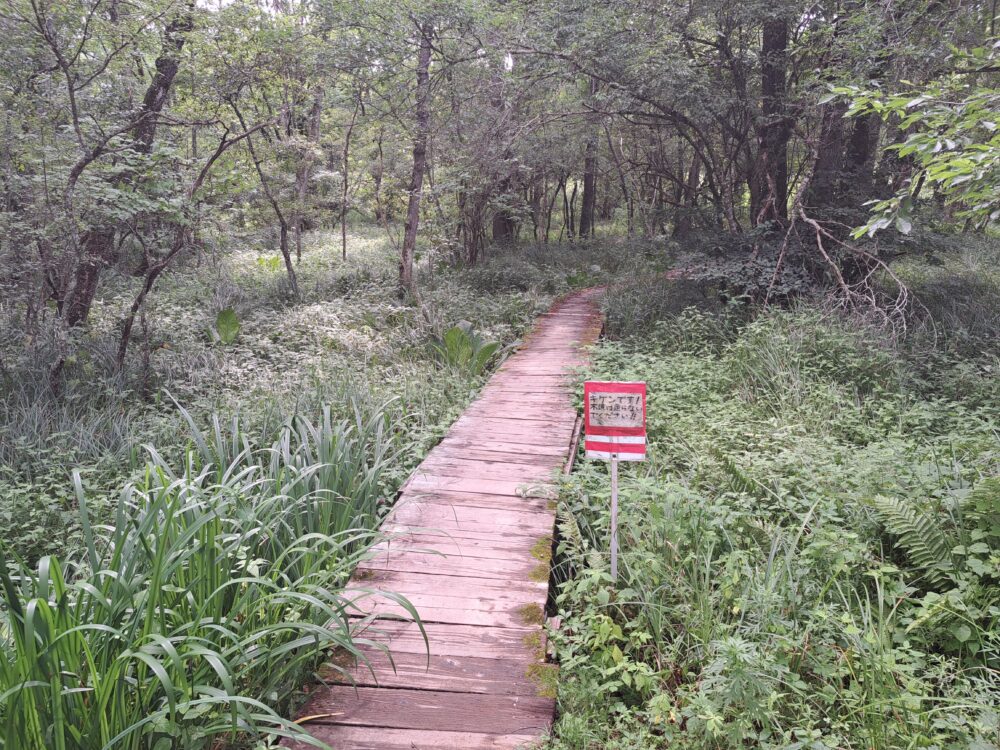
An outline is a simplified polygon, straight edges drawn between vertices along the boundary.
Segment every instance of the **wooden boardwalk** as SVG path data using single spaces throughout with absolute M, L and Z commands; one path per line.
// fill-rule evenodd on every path
M 371 640 L 389 644 L 392 661 L 378 647 L 364 647 L 374 669 L 350 667 L 354 682 L 316 688 L 299 719 L 312 735 L 339 750 L 402 750 L 515 748 L 529 745 L 549 728 L 554 714 L 555 667 L 545 663 L 544 619 L 554 518 L 553 477 L 567 463 L 577 417 L 566 372 L 585 362 L 581 347 L 595 342 L 602 325 L 593 290 L 570 296 L 543 316 L 523 347 L 493 375 L 481 394 L 405 483 L 397 505 L 382 527 L 388 536 L 354 575 L 348 589 L 380 589 L 405 595 L 415 606 L 425 626 L 431 655 L 415 623 L 378 619 L 369 627 Z M 384 597 L 360 596 L 360 615 L 405 613 L 403 609 Z

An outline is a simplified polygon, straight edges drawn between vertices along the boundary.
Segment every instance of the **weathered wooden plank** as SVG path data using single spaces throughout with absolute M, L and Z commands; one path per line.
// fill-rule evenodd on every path
M 474 460 L 458 456 L 452 457 L 443 457 L 433 456 L 425 460 L 416 471 L 415 475 L 434 475 L 458 477 L 469 476 L 482 478 L 513 479 L 534 482 L 552 479 L 557 468 L 557 462 L 552 462 L 552 469 L 544 466 L 511 462 L 492 461 L 482 459 Z
M 521 443 L 524 437 L 533 440 L 534 444 L 554 446 L 565 452 L 564 442 L 573 428 L 548 422 L 543 426 L 512 418 L 504 418 L 500 416 L 488 416 L 486 417 L 467 418 L 455 424 L 449 434 L 453 436 L 466 436 Z
M 479 401 L 470 406 L 477 407 L 487 405 L 494 405 L 503 406 L 506 410 L 508 415 L 513 416 L 518 412 L 529 412 L 534 408 L 541 408 L 558 410 L 563 417 L 568 410 L 573 410 L 573 398 L 567 395 L 565 391 L 552 391 L 547 389 L 539 392 L 532 393 L 530 398 L 526 398 L 523 390 L 514 390 L 503 388 L 498 388 Z
M 545 456 L 559 460 L 565 460 L 569 444 L 563 445 L 558 442 L 544 442 L 530 443 L 530 437 L 512 439 L 508 438 L 500 439 L 492 438 L 482 433 L 477 433 L 473 430 L 465 430 L 461 434 L 455 433 L 450 434 L 437 446 L 461 451 L 468 448 L 473 450 L 500 453 L 527 453 L 525 446 L 530 447 L 530 453 L 536 456 Z
M 511 557 L 509 553 L 505 556 L 496 556 L 492 558 L 477 556 L 454 554 L 447 554 L 440 550 L 425 550 L 402 550 L 398 549 L 382 550 L 376 555 L 359 564 L 359 569 L 424 572 L 446 575 L 452 575 L 500 580 L 510 579 L 523 580 L 547 575 L 547 567 L 543 573 L 539 573 L 540 561 L 521 556 Z
M 555 435 L 560 437 L 567 432 L 565 419 L 559 419 L 547 421 L 534 420 L 531 424 L 526 424 L 508 409 L 498 406 L 492 412 L 481 415 L 471 415 L 467 414 L 459 418 L 453 425 L 453 429 L 469 426 L 481 430 L 516 431 L 534 435 L 544 442 L 544 438 Z
M 548 513 L 553 509 L 552 497 L 546 497 L 540 492 L 534 495 L 519 495 L 456 491 L 435 489 L 429 491 L 406 489 L 399 499 L 411 502 L 449 506 L 461 505 L 468 507 L 491 508 L 499 510 L 506 510 Z M 533 488 L 549 486 L 544 482 L 528 485 Z
M 466 411 L 466 415 L 472 417 L 490 417 L 503 413 L 508 420 L 533 423 L 536 428 L 544 429 L 547 424 L 563 421 L 576 414 L 568 405 L 560 407 L 538 404 L 525 404 L 514 401 L 484 401 L 471 406 Z
M 528 465 L 542 465 L 548 467 L 560 467 L 565 463 L 563 454 L 549 455 L 539 455 L 520 449 L 514 452 L 506 451 L 493 451 L 479 447 L 471 443 L 461 445 L 456 440 L 438 444 L 429 455 L 435 457 L 454 457 L 472 460 L 476 459 L 493 460 L 501 460 L 507 463 L 520 463 Z
M 482 694 L 535 696 L 545 689 L 544 671 L 555 669 L 554 665 L 517 658 L 496 659 L 471 656 L 467 657 L 402 653 L 388 653 L 368 649 L 368 664 L 360 664 L 347 670 L 348 676 L 332 671 L 322 673 L 325 680 L 365 687 L 406 688 Z
M 336 750 L 511 750 L 535 747 L 540 743 L 537 735 L 499 734 L 402 729 L 391 729 L 383 727 L 369 727 L 335 726 L 319 724 L 309 724 L 309 731 L 314 737 L 330 745 Z M 296 750 L 315 750 L 315 746 L 295 743 L 288 746 Z
M 534 530 L 511 526 L 505 526 L 498 531 L 495 527 L 486 531 L 482 526 L 467 525 L 459 526 L 453 523 L 439 523 L 435 526 L 421 526 L 408 523 L 399 523 L 385 522 L 380 529 L 382 533 L 392 536 L 402 536 L 409 538 L 451 540 L 457 545 L 470 546 L 477 543 L 496 543 L 499 537 L 510 540 L 512 545 L 517 538 L 533 544 L 544 536 L 550 536 L 554 527 L 554 519 L 552 524 L 543 529 Z
M 550 726 L 554 710 L 554 699 L 529 696 L 507 696 L 401 689 L 382 689 L 367 687 L 332 686 L 310 702 L 308 715 L 317 717 L 306 725 L 325 724 L 341 724 L 426 730 L 487 733 L 540 734 Z
M 361 636 L 388 646 L 393 654 L 403 653 L 416 654 L 422 657 L 443 655 L 447 656 L 510 659 L 535 662 L 544 652 L 544 631 L 534 627 L 502 628 L 426 622 L 422 624 L 427 636 L 426 643 L 417 624 L 411 621 L 379 620 L 369 624 Z
M 526 627 L 537 622 L 532 613 L 540 612 L 545 603 L 545 596 L 532 600 L 525 596 L 508 596 L 501 599 L 454 597 L 439 596 L 422 592 L 406 592 L 406 598 L 417 610 L 423 623 L 447 623 L 472 626 L 509 628 Z M 356 590 L 352 595 L 354 602 L 352 611 L 357 614 L 370 615 L 381 617 L 411 617 L 405 607 L 391 599 L 374 595 L 360 596 Z
M 409 527 L 400 527 L 395 533 L 383 528 L 387 538 L 373 547 L 375 552 L 386 549 L 406 551 L 410 550 L 427 552 L 432 550 L 456 559 L 480 557 L 485 558 L 506 558 L 517 557 L 522 558 L 541 548 L 537 546 L 543 539 L 551 538 L 548 534 L 533 536 L 515 535 L 499 538 L 495 535 L 478 538 L 466 536 L 448 535 L 441 533 L 424 533 L 419 529 L 413 529 Z
M 534 536 L 550 532 L 554 524 L 552 514 L 522 510 L 502 510 L 472 506 L 409 502 L 392 511 L 387 521 L 392 526 L 404 524 L 412 529 L 416 527 L 424 531 L 436 531 L 447 534 L 480 533 L 496 535 L 515 534 Z
M 416 473 L 404 484 L 403 489 L 421 493 L 440 492 L 456 492 L 519 496 L 551 496 L 555 494 L 551 486 L 551 479 L 542 477 L 534 479 L 506 479 L 478 478 L 474 476 L 453 476 L 437 473 Z
M 347 587 L 348 591 L 358 588 L 375 588 L 386 591 L 428 591 L 443 597 L 466 598 L 471 602 L 475 600 L 487 601 L 491 597 L 516 596 L 520 598 L 534 599 L 538 592 L 547 590 L 547 581 L 535 581 L 526 576 L 522 579 L 493 580 L 449 574 L 442 575 L 447 569 L 443 566 L 436 569 L 430 568 L 424 571 L 399 571 L 369 568 L 360 572 Z M 489 567 L 493 561 L 483 560 L 483 567 Z

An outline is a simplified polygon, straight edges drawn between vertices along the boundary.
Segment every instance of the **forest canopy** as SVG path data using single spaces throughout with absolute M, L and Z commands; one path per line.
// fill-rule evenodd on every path
M 269 748 L 306 730 L 291 721 L 309 685 L 383 644 L 346 600 L 405 484 L 457 421 L 477 441 L 476 399 L 496 368 L 530 344 L 532 327 L 559 312 L 605 324 L 604 335 L 585 353 L 566 340 L 522 368 L 548 391 L 520 440 L 575 419 L 561 373 L 586 360 L 570 377 L 648 383 L 648 461 L 621 469 L 621 577 L 610 576 L 608 469 L 582 460 L 541 498 L 525 487 L 488 503 L 514 504 L 559 533 L 532 540 L 529 591 L 549 591 L 546 611 L 505 613 L 533 631 L 531 679 L 500 687 L 498 700 L 559 701 L 547 750 L 1000 748 L 1000 336 L 1000 38 L 995 0 L 0 0 L 0 750 L 228 750 Z M 529 445 L 438 462 L 493 489 L 531 478 L 563 457 L 561 436 L 540 463 Z M 507 420 L 530 386 L 497 400 Z M 506 508 L 474 506 L 481 527 Z M 421 616 L 405 599 L 387 592 L 406 618 Z M 486 602 L 510 582 L 484 584 Z
M 449 261 L 473 265 L 494 245 L 589 238 L 603 221 L 624 235 L 690 237 L 725 244 L 740 263 L 744 253 L 773 272 L 763 297 L 795 291 L 785 272 L 814 284 L 836 284 L 847 299 L 859 295 L 870 272 L 902 252 L 898 243 L 874 235 L 890 227 L 906 235 L 914 224 L 960 223 L 979 231 L 996 217 L 995 28 L 990 3 L 755 3 L 373 2 L 7 1 L 0 16 L 4 99 L 2 288 L 32 326 L 55 316 L 70 331 L 86 324 L 101 279 L 112 271 L 145 279 L 121 323 L 120 365 L 137 311 L 176 257 L 209 251 L 214 235 L 231 225 L 273 227 L 293 295 L 303 232 L 314 226 L 342 226 L 358 215 L 400 232 L 401 286 L 413 292 L 412 265 L 418 240 Z

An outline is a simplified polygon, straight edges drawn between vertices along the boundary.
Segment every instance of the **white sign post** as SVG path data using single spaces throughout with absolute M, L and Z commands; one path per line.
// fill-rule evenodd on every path
M 584 391 L 585 425 L 585 451 L 588 458 L 611 461 L 611 575 L 613 580 L 617 582 L 618 572 L 618 464 L 619 460 L 640 461 L 645 459 L 646 445 L 646 383 L 586 381 Z
M 613 581 L 617 582 L 618 576 L 618 458 L 618 453 L 612 453 L 610 461 L 611 467 L 611 535 L 610 547 L 611 557 L 611 574 Z

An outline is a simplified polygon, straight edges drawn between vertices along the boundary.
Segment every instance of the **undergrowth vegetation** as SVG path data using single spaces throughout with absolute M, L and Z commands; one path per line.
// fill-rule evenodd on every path
M 1000 415 L 997 279 L 988 255 L 970 262 L 963 287 L 950 271 L 945 281 L 921 262 L 903 268 L 925 307 L 906 334 L 890 333 L 825 308 L 821 301 L 801 303 L 791 309 L 759 311 L 689 281 L 634 279 L 608 295 L 609 330 L 619 337 L 597 348 L 591 377 L 649 382 L 649 461 L 621 470 L 620 581 L 611 585 L 608 558 L 609 480 L 605 464 L 581 461 L 564 488 L 560 508 L 559 595 L 562 628 L 554 635 L 561 663 L 560 712 L 552 748 L 986 748 L 1000 745 Z
M 65 340 L 56 317 L 40 321 L 41 333 L 31 338 L 0 299 L 0 521 L 6 546 L 28 560 L 78 547 L 82 539 L 70 471 L 80 467 L 83 486 L 92 496 L 107 498 L 144 469 L 144 443 L 179 461 L 191 437 L 178 403 L 186 408 L 200 427 L 239 418 L 242 433 L 264 445 L 285 421 L 298 414 L 316 419 L 327 405 L 335 419 L 352 418 L 351 399 L 359 399 L 371 408 L 385 405 L 403 440 L 397 459 L 386 471 L 387 483 L 400 482 L 470 399 L 487 369 L 557 294 L 570 290 L 569 271 L 528 264 L 519 272 L 523 289 L 494 283 L 503 262 L 461 272 L 440 272 L 425 261 L 422 270 L 422 308 L 396 301 L 395 252 L 380 229 L 361 229 L 352 235 L 348 260 L 342 261 L 333 236 L 319 232 L 309 237 L 298 270 L 301 300 L 291 298 L 283 268 L 263 243 L 249 237 L 247 247 L 193 261 L 164 280 L 148 301 L 144 321 L 137 325 L 136 344 L 122 374 L 114 371 L 116 324 L 141 280 L 124 276 L 113 278 L 97 302 L 89 330 L 74 341 Z M 451 353 L 439 349 L 448 332 L 464 320 L 480 343 L 465 364 L 464 345 L 474 343 L 453 332 Z M 61 388 L 51 388 L 51 366 L 65 353 Z M 219 319 L 225 319 L 226 337 L 218 335 Z
M 34 566 L 10 557 L 0 547 L 0 747 L 11 750 L 204 747 L 245 745 L 263 737 L 298 736 L 297 727 L 286 719 L 293 698 L 331 648 L 366 661 L 353 638 L 366 621 L 349 617 L 361 611 L 356 601 L 372 593 L 342 590 L 358 559 L 369 547 L 379 515 L 383 473 L 395 458 L 396 446 L 384 411 L 368 412 L 354 402 L 355 419 L 337 423 L 327 409 L 316 424 L 299 415 L 281 428 L 270 446 L 256 446 L 237 421 L 200 431 L 187 411 L 193 445 L 177 468 L 152 448 L 143 476 L 120 493 L 107 524 L 99 524 L 77 475 L 76 491 L 83 544 L 80 555 L 43 556 Z M 402 598 L 392 597 L 416 618 L 416 611 Z
M 169 277 L 149 302 L 140 342 L 121 373 L 114 366 L 115 323 L 134 291 L 135 279 L 117 277 L 98 300 L 89 330 L 74 341 L 61 340 L 56 319 L 41 321 L 41 335 L 30 340 L 8 315 L 0 327 L 0 523 L 0 746 L 3 750 L 260 747 L 298 730 L 286 719 L 332 649 L 365 662 L 354 636 L 368 625 L 355 601 L 375 593 L 343 589 L 358 560 L 369 549 L 399 485 L 473 396 L 485 377 L 556 295 L 612 277 L 625 257 L 611 248 L 587 246 L 575 263 L 571 251 L 557 249 L 512 263 L 506 257 L 456 273 L 425 259 L 420 306 L 396 302 L 393 249 L 373 231 L 356 236 L 346 263 L 325 235 L 314 236 L 298 269 L 300 299 L 291 298 L 281 264 L 260 249 L 219 255 L 203 265 L 193 262 Z M 60 360 L 60 387 L 54 387 L 49 363 Z M 380 591 L 416 617 L 405 599 Z

